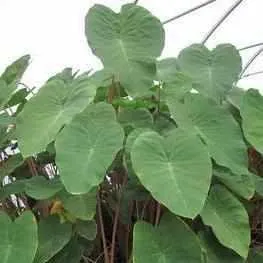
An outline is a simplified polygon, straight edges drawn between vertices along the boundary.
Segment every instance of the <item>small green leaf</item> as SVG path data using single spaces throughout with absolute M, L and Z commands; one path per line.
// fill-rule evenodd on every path
M 140 222 L 136 223 L 134 230 L 133 250 L 134 258 L 134 262 L 139 263 L 151 263 L 155 262 L 170 263 L 180 262 L 195 263 L 202 263 L 201 247 L 197 237 L 192 231 L 184 222 L 184 221 L 170 214 L 165 214 L 162 219 L 159 226 L 155 227 L 145 222 Z
M 123 146 L 124 133 L 120 125 L 116 121 L 115 111 L 111 105 L 104 103 L 99 103 L 87 107 L 82 113 L 75 117 L 73 121 L 60 133 L 55 143 L 56 150 L 57 150 L 56 162 L 60 170 L 61 179 L 67 190 L 69 192 L 73 194 L 83 194 L 88 192 L 102 181 L 108 168 L 113 161 L 117 153 Z
M 194 218 L 202 209 L 208 193 L 212 172 L 211 162 L 206 148 L 199 139 L 194 135 L 190 134 L 186 131 L 181 129 L 175 129 L 175 131 L 170 133 L 168 137 L 164 138 L 155 132 L 145 132 L 140 134 L 133 144 L 131 154 L 132 165 L 135 172 L 141 182 L 151 193 L 158 201 L 162 203 L 174 213 L 186 217 Z M 170 198 L 174 196 L 177 198 Z
M 58 198 L 62 201 L 63 205 L 63 206 L 70 214 L 76 218 L 83 220 L 92 220 L 96 212 L 96 203 L 97 205 L 96 198 L 96 189 L 94 189 L 88 193 L 80 195 L 73 195 L 65 191 L 61 191 L 58 195 Z
M 204 208 L 201 213 L 201 217 L 205 224 L 211 226 L 215 235 L 222 245 L 232 249 L 242 257 L 245 258 L 248 256 L 249 247 L 250 243 L 250 232 L 249 219 L 246 211 L 244 207 L 235 196 L 228 191 L 224 186 L 216 185 L 212 187 Z
M 33 263 L 43 263 L 47 262 L 62 249 L 63 249 L 70 240 L 72 232 L 71 224 L 66 223 L 62 224 L 57 217 L 53 216 L 49 216 L 49 217 L 40 221 L 38 231 L 39 245 L 35 259 Z
M 82 237 L 86 239 L 91 241 L 95 239 L 97 234 L 97 225 L 95 221 L 93 220 L 89 221 L 77 221 L 76 228 L 77 233 Z
M 115 13 L 110 9 L 101 5 L 96 5 L 90 9 L 86 19 L 86 35 L 90 46 L 94 54 L 100 58 L 103 63 L 106 70 L 114 75 L 116 80 L 120 80 L 121 83 L 129 93 L 131 95 L 135 96 L 149 93 L 149 89 L 151 88 L 156 72 L 155 59 L 160 56 L 164 45 L 164 30 L 160 21 L 147 10 L 140 6 L 131 4 L 127 4 L 122 6 L 120 14 Z
M 54 179 L 48 180 L 46 179 L 42 176 L 35 176 L 28 180 L 24 180 L 25 184 L 25 191 L 27 195 L 37 200 L 42 200 L 47 199 L 53 196 L 58 192 L 63 189 L 63 186 L 59 179 Z
M 244 133 L 245 136 L 249 143 L 250 143 L 254 146 L 256 150 L 263 154 L 263 96 L 261 96 L 258 90 L 249 89 L 246 93 L 243 98 L 243 102 L 241 105 L 241 111 L 240 109 L 242 120 L 242 125 Z
M 180 69 L 191 77 L 195 83 L 194 88 L 204 95 L 209 97 L 217 101 L 220 101 L 225 98 L 226 93 L 231 89 L 234 83 L 239 79 L 239 75 L 241 71 L 242 67 L 241 61 L 241 57 L 237 49 L 233 46 L 229 44 L 225 44 L 219 45 L 211 51 L 207 49 L 204 45 L 200 44 L 194 44 L 182 50 L 178 57 L 177 61 Z
M 1 224 L 0 233 L 0 241 L 1 239 L 0 248 L 0 253 L 1 263 L 12 263 L 16 262 L 23 263 L 32 263 L 36 253 L 38 244 L 37 231 L 37 223 L 33 213 L 26 211 L 13 222 L 11 220 L 7 215 L 1 212 L 0 215 L 0 226 Z
M 21 154 L 16 154 L 11 156 L 6 160 L 1 162 L 0 171 L 0 179 L 1 179 L 5 176 L 9 175 L 18 167 L 23 164 L 24 160 Z
M 9 85 L 13 83 L 16 83 L 20 81 L 24 73 L 29 65 L 30 57 L 30 55 L 27 55 L 23 56 L 14 62 L 9 66 L 7 67 L 5 71 L 2 75 L 1 78 Z

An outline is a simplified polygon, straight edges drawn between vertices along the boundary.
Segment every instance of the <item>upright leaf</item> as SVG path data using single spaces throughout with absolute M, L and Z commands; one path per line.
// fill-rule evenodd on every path
M 113 161 L 118 151 L 122 148 L 124 136 L 122 128 L 116 121 L 115 113 L 113 107 L 104 103 L 100 103 L 89 106 L 82 113 L 75 117 L 73 121 L 60 133 L 56 141 L 55 146 L 57 151 L 56 162 L 60 170 L 61 179 L 67 190 L 69 192 L 73 194 L 83 194 L 89 192 L 93 187 L 98 185 L 103 179 L 108 168 Z
M 242 120 L 242 125 L 244 133 L 245 136 L 249 143 L 251 143 L 262 155 L 263 153 L 263 96 L 260 95 L 259 91 L 251 89 L 246 92 L 246 93 L 243 97 L 243 102 L 241 105 L 241 111 L 240 109 Z
M 192 77 L 195 83 L 194 88 L 204 95 L 214 99 L 214 100 L 219 101 L 225 98 L 226 93 L 232 88 L 234 82 L 238 80 L 242 67 L 241 61 L 241 57 L 237 49 L 233 46 L 229 44 L 225 44 L 219 45 L 211 51 L 207 49 L 204 45 L 200 44 L 194 44 L 189 47 L 182 50 L 178 57 L 177 61 L 180 69 L 184 72 L 188 74 Z
M 53 141 L 63 125 L 68 124 L 76 114 L 81 112 L 91 101 L 95 95 L 95 87 L 89 83 L 88 79 L 80 81 L 76 79 L 73 82 L 67 83 L 60 79 L 53 79 L 42 87 L 35 97 L 32 98 L 25 106 L 22 112 L 18 115 L 17 122 L 17 136 L 19 144 L 19 147 L 24 157 L 29 156 L 44 151 L 49 143 Z
M 2 75 L 1 78 L 9 85 L 13 83 L 16 83 L 16 85 L 18 81 L 20 81 L 24 73 L 29 65 L 30 57 L 30 55 L 25 55 L 15 61 L 9 66 L 6 69 Z
M 232 194 L 225 188 L 219 185 L 214 185 L 210 192 L 204 208 L 201 213 L 201 217 L 205 224 L 211 226 L 215 235 L 222 245 L 232 249 L 242 257 L 246 258 L 248 254 L 250 242 L 250 234 L 249 219 L 246 210 L 236 197 Z
M 155 132 L 145 132 L 140 134 L 132 146 L 131 157 L 133 167 L 136 174 L 139 178 L 141 182 L 151 193 L 158 201 L 162 203 L 174 213 L 186 217 L 194 218 L 202 209 L 208 193 L 212 173 L 211 166 L 211 162 L 206 148 L 198 138 L 184 130 L 178 129 L 170 133 L 168 137 L 164 138 Z
M 100 58 L 104 65 L 105 69 L 112 72 L 116 79 L 120 80 L 123 85 L 130 95 L 140 95 L 148 93 L 156 74 L 155 59 L 160 56 L 162 50 L 164 45 L 164 30 L 160 21 L 147 10 L 140 6 L 131 4 L 127 4 L 122 7 L 120 14 L 115 13 L 110 9 L 101 5 L 96 5 L 90 9 L 86 19 L 86 34 L 90 46 L 94 54 Z
M 35 259 L 33 263 L 44 263 L 48 261 L 62 249 L 69 241 L 71 237 L 72 232 L 71 225 L 66 223 L 62 224 L 57 217 L 53 216 L 49 216 L 49 217 L 40 221 L 38 231 L 39 245 Z
M 198 239 L 189 227 L 180 219 L 170 214 L 165 214 L 163 217 L 159 226 L 155 227 L 145 222 L 140 222 L 136 223 L 134 230 L 133 250 L 134 262 L 141 263 L 150 263 L 154 262 L 171 263 L 179 262 L 196 263 L 202 263 L 201 251 L 201 247 Z
M 13 222 L 11 220 L 6 214 L 0 212 L 0 226 L 1 224 L 0 233 L 0 255 L 1 263 L 12 263 L 16 262 L 23 263 L 32 263 L 36 253 L 38 244 L 37 231 L 37 224 L 36 220 L 31 212 L 25 212 Z

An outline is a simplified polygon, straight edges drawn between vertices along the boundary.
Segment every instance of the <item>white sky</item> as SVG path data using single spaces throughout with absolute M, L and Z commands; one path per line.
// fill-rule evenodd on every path
M 40 86 L 52 75 L 67 67 L 71 67 L 75 70 L 85 71 L 89 69 L 99 69 L 101 65 L 98 59 L 93 56 L 87 44 L 84 32 L 84 19 L 88 9 L 96 3 L 105 4 L 118 12 L 121 5 L 134 0 L 0 0 L 0 31 L 1 35 L 0 50 L 0 73 L 9 64 L 17 58 L 25 54 L 29 54 L 33 57 L 30 67 L 23 80 L 28 86 Z M 236 0 L 217 0 L 216 2 L 194 13 L 166 25 L 166 45 L 162 57 L 168 57 L 177 56 L 181 49 L 191 44 L 200 42 L 212 26 Z M 227 20 L 207 43 L 208 47 L 212 48 L 221 43 L 231 43 L 240 48 L 254 43 L 263 42 L 263 12 L 263 0 L 245 0 Z M 140 0 L 139 4 L 147 8 L 162 21 L 182 12 L 201 3 L 206 0 Z M 259 88 L 263 92 L 263 74 L 245 79 L 239 85 L 245 88 Z M 263 70 L 263 53 L 249 70 L 251 72 Z M 257 49 L 242 52 L 244 64 Z

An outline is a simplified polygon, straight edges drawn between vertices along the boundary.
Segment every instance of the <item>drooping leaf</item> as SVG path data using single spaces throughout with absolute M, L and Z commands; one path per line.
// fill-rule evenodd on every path
M 76 228 L 77 233 L 82 237 L 86 239 L 91 241 L 95 239 L 97 234 L 97 226 L 95 221 L 93 220 L 89 220 L 91 221 L 77 221 Z
M 17 122 L 17 129 L 16 131 L 20 149 L 24 157 L 29 156 L 44 151 L 49 143 L 53 141 L 63 125 L 68 124 L 76 114 L 81 112 L 92 100 L 95 95 L 95 87 L 89 83 L 89 80 L 75 80 L 69 83 L 66 83 L 60 79 L 55 79 L 45 84 L 40 90 L 35 97 L 32 98 L 25 106 L 22 112 L 18 115 Z
M 204 95 L 209 97 L 217 101 L 220 101 L 225 98 L 226 93 L 232 88 L 234 82 L 238 80 L 242 68 L 241 61 L 241 57 L 237 49 L 233 46 L 229 44 L 225 44 L 219 45 L 211 51 L 201 44 L 194 44 L 182 50 L 178 57 L 177 61 L 180 69 L 191 77 L 195 83 L 194 88 Z
M 25 191 L 27 195 L 33 198 L 38 200 L 42 200 L 47 199 L 53 196 L 61 190 L 63 189 L 63 185 L 59 179 L 54 179 L 48 180 L 46 179 L 42 176 L 35 176 L 30 179 L 26 180 L 24 180 L 25 184 Z
M 186 217 L 194 218 L 202 209 L 209 189 L 212 172 L 211 167 L 211 162 L 207 150 L 200 140 L 194 135 L 190 134 L 185 130 L 177 129 L 165 138 L 154 132 L 147 132 L 140 134 L 133 144 L 131 153 L 132 167 L 142 183 L 160 203 L 162 203 L 174 213 Z
M 215 160 L 218 165 L 229 168 L 233 173 L 240 174 L 245 174 L 248 172 L 247 167 L 248 163 L 247 156 L 247 150 L 240 127 L 229 111 L 213 102 L 213 101 L 198 94 L 190 94 L 184 97 L 184 104 L 180 103 L 175 100 L 168 100 L 168 105 L 173 117 L 178 125 L 179 126 L 199 135 L 207 146 L 211 156 Z
M 256 90 L 251 89 L 246 92 L 246 93 L 243 98 L 243 102 L 241 106 L 241 111 L 240 109 L 242 120 L 242 125 L 244 133 L 245 136 L 249 143 L 251 143 L 255 148 L 258 151 L 262 154 L 263 152 L 263 102 L 263 96 Z
M 138 263 L 150 263 L 154 262 L 171 263 L 179 262 L 196 263 L 202 263 L 201 251 L 201 247 L 198 239 L 189 227 L 180 219 L 170 214 L 165 214 L 161 220 L 159 226 L 155 227 L 145 222 L 137 222 L 134 229 L 133 251 L 134 257 L 134 261 Z
M 250 242 L 250 234 L 249 219 L 246 211 L 244 207 L 235 196 L 228 191 L 224 186 L 216 185 L 212 187 L 204 208 L 201 213 L 201 217 L 205 224 L 211 226 L 214 233 L 217 238 L 221 244 L 233 250 L 242 257 L 246 258 L 248 254 Z
M 207 231 L 203 231 L 199 233 L 199 235 L 202 247 L 204 250 L 206 255 L 206 259 L 205 263 L 245 263 L 245 260 L 239 256 L 231 250 L 221 245 L 211 233 Z
M 131 95 L 141 95 L 149 93 L 149 90 L 155 77 L 156 72 L 155 59 L 160 56 L 162 50 L 164 45 L 164 31 L 161 22 L 147 10 L 140 6 L 131 4 L 127 4 L 122 6 L 120 14 L 115 13 L 110 9 L 101 5 L 96 5 L 90 9 L 86 19 L 86 35 L 90 46 L 94 54 L 100 58 L 103 63 L 106 70 L 111 72 L 121 83 L 129 93 Z
M 62 249 L 63 249 L 70 240 L 72 232 L 71 224 L 66 223 L 62 224 L 57 217 L 53 216 L 49 216 L 47 219 L 43 219 L 39 222 L 38 235 L 39 245 L 35 259 L 33 263 L 43 263 L 47 262 Z
M 12 263 L 16 262 L 23 263 L 32 263 L 36 253 L 38 244 L 37 231 L 37 222 L 32 213 L 27 211 L 20 216 L 13 222 L 11 220 L 7 215 L 1 212 L 0 215 L 0 226 L 1 224 L 0 233 L 0 240 L 1 238 L 0 247 L 0 255 L 1 263 Z
M 83 194 L 73 195 L 65 191 L 65 190 L 58 193 L 58 198 L 62 201 L 63 205 L 63 206 L 70 214 L 76 218 L 83 220 L 92 220 L 96 212 L 96 189 L 92 189 L 92 191 L 88 192 L 89 193 Z
M 122 128 L 116 121 L 115 113 L 113 107 L 105 103 L 100 103 L 89 106 L 70 123 L 59 135 L 56 141 L 55 146 L 57 151 L 56 162 L 60 170 L 61 175 L 61 179 L 68 192 L 75 194 L 87 193 L 95 186 L 97 186 L 103 179 L 108 168 L 113 161 L 117 153 L 122 147 L 124 136 Z
M 218 167 L 213 169 L 213 173 L 219 181 L 223 183 L 226 187 L 240 196 L 246 198 L 244 199 L 249 199 L 254 195 L 255 189 L 255 184 L 254 179 L 252 174 L 248 172 L 244 174 L 235 174 L 230 171 L 227 169 L 220 167 L 221 168 Z
M 17 105 L 21 103 L 25 103 L 27 102 L 26 98 L 29 93 L 26 88 L 22 88 L 24 89 L 20 89 L 14 93 L 10 100 L 8 102 L 8 106 L 11 107 Z

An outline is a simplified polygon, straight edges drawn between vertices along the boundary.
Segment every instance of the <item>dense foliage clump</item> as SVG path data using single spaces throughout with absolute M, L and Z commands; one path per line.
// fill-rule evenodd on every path
M 20 84 L 21 78 L 29 63 L 30 57 L 25 55 L 9 66 L 0 78 L 0 175 L 2 182 L 0 190 L 1 207 L 0 220 L 0 257 L 2 263 L 76 263 L 85 262 L 188 263 L 252 263 L 263 262 L 262 246 L 263 172 L 262 160 L 263 148 L 263 98 L 258 91 L 251 89 L 245 92 L 236 86 L 242 70 L 241 56 L 232 44 L 222 44 L 210 50 L 202 44 L 194 44 L 182 50 L 177 58 L 159 59 L 164 46 L 165 34 L 162 23 L 147 10 L 134 4 L 123 5 L 119 15 L 103 5 L 95 5 L 86 16 L 86 35 L 92 51 L 103 63 L 104 69 L 98 72 L 77 74 L 68 68 L 50 78 L 38 92 Z

